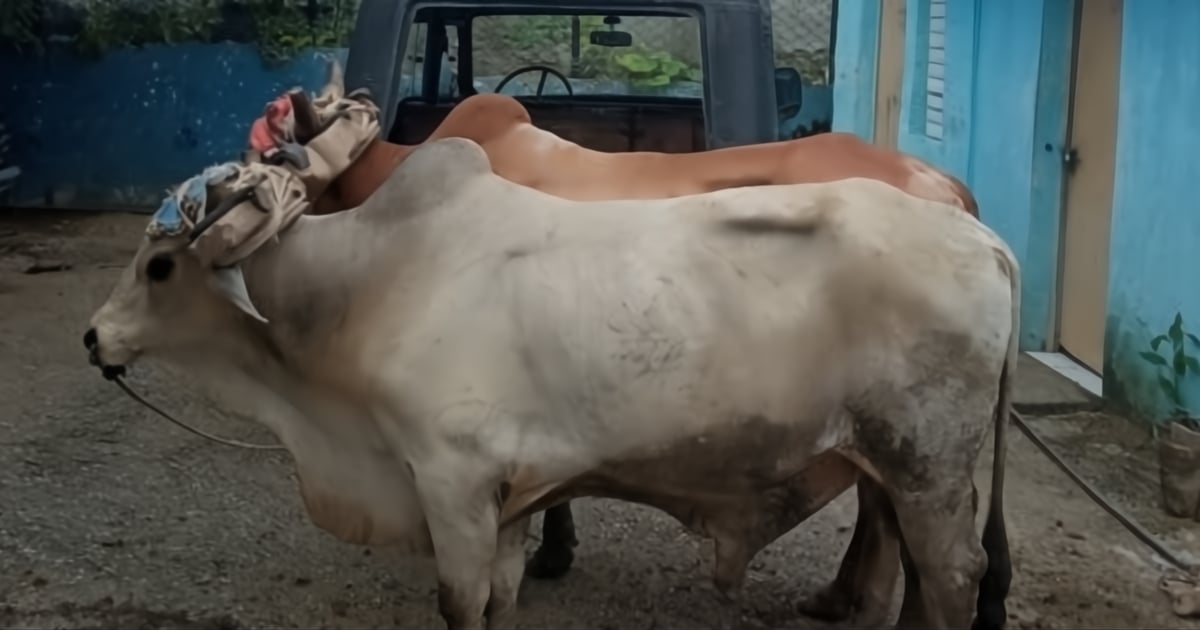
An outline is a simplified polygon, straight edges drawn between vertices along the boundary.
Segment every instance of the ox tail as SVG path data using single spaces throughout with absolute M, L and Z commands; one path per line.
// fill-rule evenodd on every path
M 1018 265 L 1009 251 L 1001 250 L 996 253 L 1002 266 L 1009 276 L 1011 285 L 1011 326 L 1009 342 L 1000 378 L 998 399 L 994 412 L 995 427 L 992 482 L 988 513 L 981 541 L 987 557 L 987 567 L 979 585 L 976 608 L 976 616 L 971 630 L 1003 630 L 1007 618 L 1006 601 L 1011 585 L 1011 561 L 1003 509 L 1003 492 L 1007 446 L 1007 429 L 1012 411 L 1012 397 L 1013 383 L 1018 357 L 1021 285 Z

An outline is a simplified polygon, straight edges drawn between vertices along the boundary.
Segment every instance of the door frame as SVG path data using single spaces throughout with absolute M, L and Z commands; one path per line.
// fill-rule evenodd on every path
M 880 11 L 876 73 L 874 125 L 872 143 L 896 149 L 898 143 L 900 119 L 901 95 L 903 91 L 907 0 L 880 0 Z
M 1055 266 L 1053 301 L 1050 311 L 1051 317 L 1046 336 L 1048 350 L 1066 355 L 1081 368 L 1097 374 L 1095 369 L 1065 350 L 1062 344 L 1062 321 L 1067 251 L 1067 237 L 1069 189 L 1068 182 L 1072 175 L 1064 160 L 1061 166 L 1061 185 L 1057 217 L 1057 258 Z M 1073 148 L 1074 114 L 1076 99 L 1076 88 L 1083 9 L 1083 3 L 1090 0 L 1070 0 L 1070 34 L 1069 38 L 1070 50 L 1067 63 L 1066 86 L 1066 97 L 1063 109 L 1064 122 L 1062 147 L 1058 153 L 1061 159 L 1065 160 L 1066 153 Z M 1120 51 L 1113 69 L 1117 74 L 1117 92 L 1113 94 L 1114 105 L 1119 105 L 1120 65 Z M 1117 135 L 1115 127 L 1112 135 L 1114 156 L 1115 160 Z M 1106 260 L 1106 276 L 1111 263 L 1111 254 Z M 1102 352 L 1105 341 L 1102 336 L 1101 342 Z M 1108 221 L 1111 229 L 1111 213 Z M 1122 4 L 1130 0 L 1121 0 Z
M 1062 241 L 1061 233 L 1066 179 L 1063 156 L 1067 141 L 1067 121 L 1069 114 L 1069 93 L 1074 47 L 1074 15 L 1076 2 L 1085 0 L 1042 0 L 1041 54 L 1038 69 L 1037 97 L 1035 101 L 1030 209 L 1023 268 L 1045 270 L 1044 275 L 1022 283 L 1027 286 L 1022 292 L 1021 315 L 1022 327 L 1022 347 L 1028 350 L 1054 351 L 1057 346 Z

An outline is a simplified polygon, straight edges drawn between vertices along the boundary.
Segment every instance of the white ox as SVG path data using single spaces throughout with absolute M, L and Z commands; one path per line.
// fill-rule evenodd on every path
M 304 502 L 314 523 L 347 541 L 401 546 L 437 557 L 440 611 L 449 628 L 501 627 L 510 623 L 524 564 L 522 545 L 530 513 L 575 496 L 608 496 L 657 506 L 717 542 L 716 586 L 732 597 L 752 555 L 864 476 L 889 508 L 885 525 L 900 535 L 909 577 L 900 621 L 926 627 L 1002 627 L 1010 572 L 1001 505 L 1006 423 L 1018 332 L 1019 268 L 1006 244 L 956 207 L 919 199 L 872 180 L 744 188 L 658 201 L 571 202 L 493 176 L 483 151 L 471 141 L 447 138 L 416 150 L 364 206 L 344 213 L 272 220 L 280 238 L 257 233 L 247 246 L 232 229 L 209 242 L 154 232 L 147 237 L 84 336 L 94 360 L 112 372 L 147 354 L 178 362 L 272 428 L 295 458 Z M 997 435 L 992 501 L 982 543 L 975 531 L 974 461 L 993 426 Z M 259 203 L 290 204 L 304 187 L 294 180 L 255 187 Z M 244 287 L 227 266 L 235 261 L 245 275 Z

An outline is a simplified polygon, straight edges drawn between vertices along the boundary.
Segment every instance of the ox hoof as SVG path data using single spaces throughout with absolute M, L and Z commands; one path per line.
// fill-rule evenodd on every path
M 843 622 L 848 620 L 853 612 L 851 598 L 835 585 L 829 585 L 814 595 L 802 601 L 797 608 L 800 613 L 809 617 L 828 622 Z
M 563 577 L 570 569 L 574 559 L 574 551 L 568 546 L 552 547 L 542 544 L 526 564 L 526 575 L 535 579 L 557 579 Z

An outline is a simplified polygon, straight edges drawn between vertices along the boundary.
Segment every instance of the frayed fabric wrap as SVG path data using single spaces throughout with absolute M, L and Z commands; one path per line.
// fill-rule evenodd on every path
M 358 89 L 347 95 L 344 89 L 341 68 L 335 61 L 330 63 L 328 80 L 320 93 L 311 99 L 301 89 L 295 89 L 269 103 L 263 116 L 254 122 L 249 140 L 250 150 L 261 156 L 269 156 L 285 144 L 300 141 L 305 143 L 310 164 L 306 168 L 290 167 L 305 183 L 310 200 L 319 198 L 330 184 L 343 174 L 380 135 L 379 109 L 371 100 L 368 90 Z
M 215 287 L 246 313 L 261 321 L 266 321 L 251 302 L 238 264 L 291 226 L 309 207 L 304 184 L 296 174 L 283 167 L 257 163 L 243 164 L 231 162 L 207 168 L 204 172 L 186 181 L 165 199 L 153 216 L 146 231 L 149 238 L 175 237 L 190 232 L 190 247 L 201 261 L 215 270 Z M 243 199 L 213 223 L 198 233 L 197 226 L 202 225 L 209 213 L 235 197 Z
M 338 111 L 328 114 L 318 111 L 318 118 L 327 128 L 305 145 L 308 150 L 310 164 L 308 168 L 294 171 L 304 182 L 311 198 L 318 198 L 330 184 L 344 173 L 373 141 L 377 139 L 380 131 L 378 111 L 373 104 L 347 100 L 343 100 L 330 107 Z

